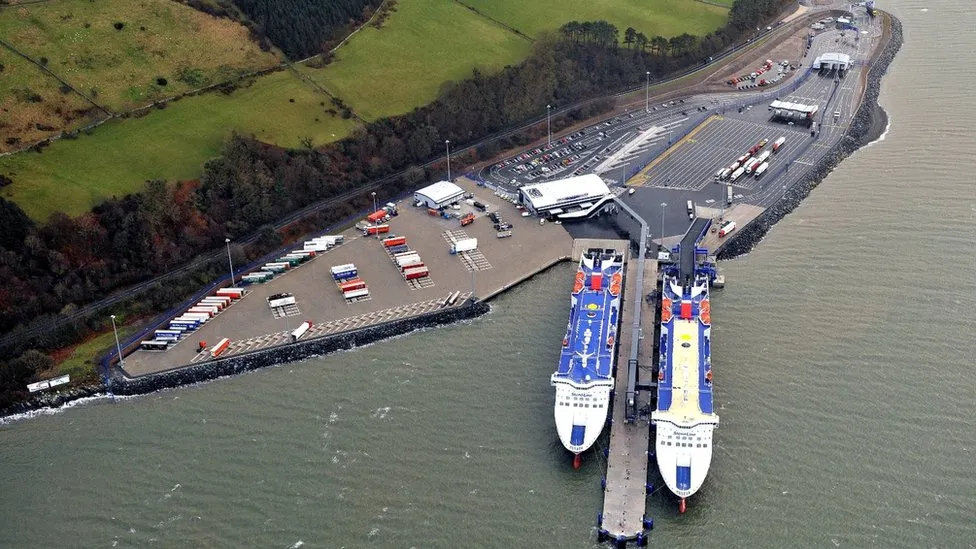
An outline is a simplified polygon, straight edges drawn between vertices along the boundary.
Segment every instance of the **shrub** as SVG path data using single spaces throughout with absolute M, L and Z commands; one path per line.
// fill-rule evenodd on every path
M 124 23 L 120 22 L 115 22 L 113 25 L 113 27 L 117 30 L 122 30 L 124 27 Z
M 157 85 L 161 86 L 165 86 L 168 84 L 168 80 L 164 77 L 157 77 L 156 80 Z

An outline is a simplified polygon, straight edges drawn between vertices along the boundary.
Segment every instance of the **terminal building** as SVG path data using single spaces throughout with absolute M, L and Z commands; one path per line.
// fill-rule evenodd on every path
M 786 122 L 802 123 L 807 124 L 813 121 L 814 117 L 820 108 L 816 105 L 808 105 L 777 100 L 773 100 L 768 109 L 772 111 L 774 119 Z
M 429 208 L 438 209 L 460 201 L 464 196 L 464 192 L 462 188 L 453 183 L 446 181 L 440 181 L 416 191 L 414 197 L 416 202 Z
M 531 212 L 544 216 L 561 219 L 577 219 L 587 217 L 601 207 L 614 197 L 604 181 L 598 175 L 589 174 L 580 176 L 520 187 L 518 201 Z
M 840 53 L 824 53 L 816 58 L 812 65 L 813 70 L 819 70 L 823 72 L 830 71 L 845 71 L 849 69 L 851 63 L 849 55 Z

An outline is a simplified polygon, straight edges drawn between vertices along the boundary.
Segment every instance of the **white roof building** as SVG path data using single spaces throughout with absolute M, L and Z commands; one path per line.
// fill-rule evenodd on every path
M 611 194 L 606 184 L 598 175 L 591 174 L 532 185 L 523 186 L 519 190 L 519 201 L 533 212 L 559 215 L 570 209 L 576 209 L 585 210 Z
M 813 69 L 822 69 L 820 68 L 835 70 L 847 70 L 850 66 L 850 57 L 848 54 L 838 53 L 824 53 L 816 58 L 812 66 Z
M 463 189 L 455 184 L 447 181 L 440 181 L 416 191 L 414 197 L 416 201 L 424 204 L 429 208 L 439 208 L 458 201 L 462 199 L 464 195 Z

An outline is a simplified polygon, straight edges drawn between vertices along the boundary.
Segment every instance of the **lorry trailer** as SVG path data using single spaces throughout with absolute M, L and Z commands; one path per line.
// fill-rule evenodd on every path
M 344 293 L 348 291 L 363 289 L 367 288 L 367 285 L 364 280 L 358 278 L 339 284 L 339 289 Z
M 782 147 L 785 142 L 786 138 L 784 137 L 779 137 L 773 144 L 772 149 L 773 153 L 778 152 L 778 150 Z
M 377 225 L 369 226 L 363 229 L 362 236 L 368 236 L 389 233 L 390 229 L 388 223 L 383 225 Z
M 418 253 L 414 253 L 408 255 L 397 257 L 395 261 L 398 266 L 402 268 L 408 266 L 422 262 Z
M 206 314 L 210 317 L 214 317 L 215 313 L 211 308 L 199 307 L 192 307 L 186 312 L 197 314 Z
M 221 309 L 217 305 L 204 303 L 198 303 L 190 309 L 200 309 L 205 311 L 209 311 L 213 316 L 220 312 Z
M 767 170 L 769 166 L 769 162 L 763 162 L 760 166 L 756 168 L 755 173 L 755 178 L 760 178 Z
M 291 338 L 292 342 L 296 342 L 309 330 L 312 325 L 311 321 L 305 321 L 297 328 L 291 332 Z
M 225 301 L 221 298 L 208 297 L 201 300 L 197 305 L 212 306 L 217 306 L 218 310 L 222 310 L 230 304 L 230 300 Z
M 406 269 L 403 273 L 404 278 L 407 280 L 422 278 L 429 275 L 429 271 L 427 267 L 423 266 L 419 267 L 415 267 Z
M 384 209 L 375 211 L 367 216 L 367 221 L 374 224 L 383 222 L 390 218 L 389 212 Z
M 735 181 L 741 176 L 745 173 L 745 168 L 741 167 L 740 167 L 730 174 L 730 181 L 734 182 Z
M 389 253 L 394 254 L 394 255 L 409 252 L 409 246 L 405 244 L 394 246 L 388 248 Z
M 766 150 L 761 153 L 757 158 L 757 159 L 760 163 L 765 162 L 768 160 L 772 153 L 770 150 Z
M 209 353 L 212 358 L 216 358 L 223 353 L 229 348 L 230 342 L 229 338 L 223 338 L 215 345 L 209 350 Z
M 187 311 L 177 319 L 182 320 L 198 320 L 202 324 L 206 322 L 210 319 L 210 315 L 207 313 L 199 313 Z
M 354 299 L 365 297 L 369 295 L 368 289 L 363 288 L 365 289 L 353 290 L 343 293 L 345 299 L 349 300 Z
M 222 288 L 217 290 L 215 294 L 218 296 L 227 296 L 233 299 L 238 299 L 244 296 L 245 290 L 241 288 L 229 287 L 227 288 Z
M 460 240 L 451 245 L 450 252 L 452 255 L 463 252 L 475 250 L 477 247 L 477 238 L 469 238 L 467 239 Z
M 406 237 L 402 236 L 395 237 L 389 237 L 382 240 L 383 246 L 389 248 L 406 244 Z
M 142 350 L 161 351 L 165 351 L 169 348 L 170 341 L 151 340 L 141 341 L 140 346 Z

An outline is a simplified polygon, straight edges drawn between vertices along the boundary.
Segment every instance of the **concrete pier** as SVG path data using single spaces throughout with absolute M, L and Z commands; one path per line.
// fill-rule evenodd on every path
M 627 422 L 627 377 L 623 374 L 626 370 L 633 331 L 621 328 L 616 361 L 615 394 L 612 413 L 613 422 L 611 428 L 601 528 L 611 540 L 633 540 L 644 531 L 644 519 L 648 461 L 649 429 L 649 416 L 647 412 L 638 413 L 634 421 Z M 642 381 L 649 382 L 653 366 L 653 324 L 656 320 L 654 303 L 650 304 L 642 298 L 657 288 L 657 260 L 630 257 L 625 282 L 625 294 L 621 325 L 627 327 L 633 323 L 635 298 L 640 297 L 642 328 L 639 344 L 639 373 Z M 648 392 L 637 391 L 634 406 L 637 410 L 647 410 L 653 395 Z M 644 262 L 643 287 L 637 288 L 636 281 L 640 261 Z

